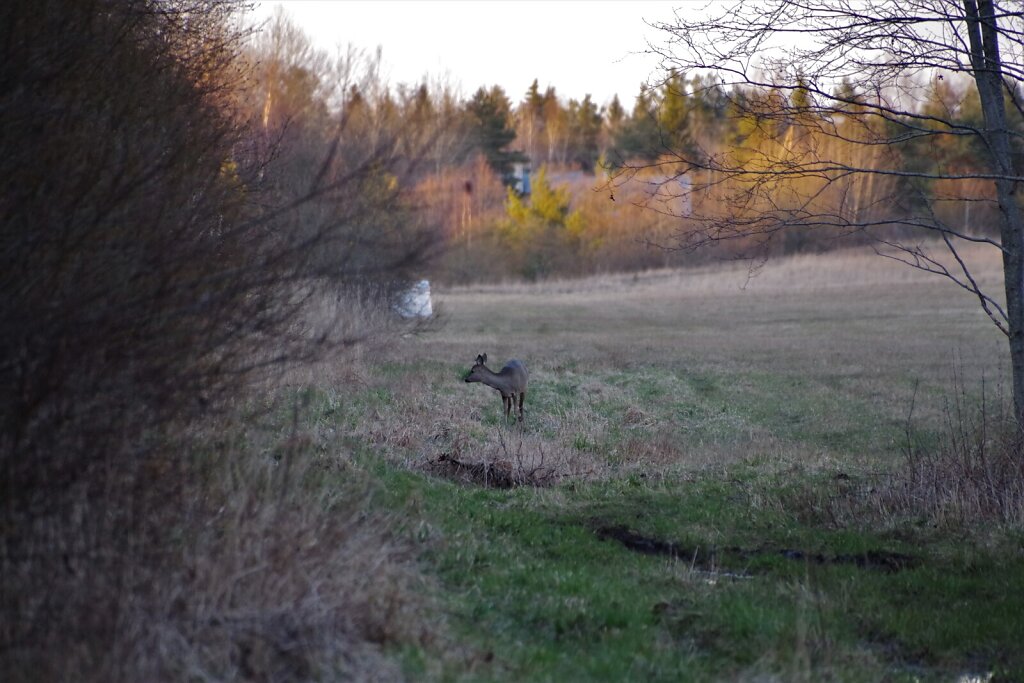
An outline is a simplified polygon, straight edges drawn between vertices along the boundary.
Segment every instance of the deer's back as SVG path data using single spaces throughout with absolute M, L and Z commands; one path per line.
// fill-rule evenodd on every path
M 507 362 L 498 374 L 502 377 L 507 378 L 512 388 L 517 391 L 522 391 L 526 389 L 528 378 L 528 372 L 526 367 L 521 361 L 513 359 Z

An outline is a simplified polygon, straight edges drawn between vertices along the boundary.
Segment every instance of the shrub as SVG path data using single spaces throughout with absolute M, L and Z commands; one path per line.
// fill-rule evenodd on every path
M 6 181 L 0 204 L 0 461 L 3 503 L 0 513 L 0 678 L 7 680 L 142 680 L 255 677 L 305 680 L 318 665 L 349 666 L 344 642 L 386 641 L 400 631 L 388 567 L 395 555 L 379 522 L 359 522 L 356 504 L 321 499 L 239 446 L 209 450 L 204 444 L 217 433 L 227 439 L 226 421 L 263 368 L 313 359 L 328 351 L 329 335 L 309 333 L 308 304 L 332 285 L 334 292 L 388 292 L 425 253 L 425 232 L 403 241 L 395 230 L 400 171 L 413 162 L 386 139 L 356 157 L 327 153 L 313 179 L 286 177 L 287 162 L 300 152 L 282 147 L 284 137 L 253 123 L 241 97 L 249 75 L 240 59 L 246 34 L 236 28 L 234 0 L 17 0 L 0 7 L 0 176 Z M 324 264 L 325 245 L 347 245 L 345 265 Z M 359 239 L 389 217 L 382 242 Z

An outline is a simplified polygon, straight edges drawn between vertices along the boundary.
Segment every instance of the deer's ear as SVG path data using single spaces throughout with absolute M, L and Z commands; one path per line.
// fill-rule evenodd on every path
M 481 355 L 481 363 L 486 363 L 487 359 L 487 354 L 485 353 Z

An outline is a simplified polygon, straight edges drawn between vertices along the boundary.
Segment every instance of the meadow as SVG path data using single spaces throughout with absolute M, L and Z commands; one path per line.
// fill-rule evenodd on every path
M 1020 633 L 1024 633 L 1024 496 L 1008 484 L 994 504 L 963 482 L 995 481 L 999 424 L 1004 404 L 1005 342 L 971 297 L 942 280 L 863 250 L 772 260 L 753 271 L 745 263 L 531 284 L 485 285 L 434 291 L 438 317 L 423 328 L 294 382 L 308 415 L 304 428 L 329 485 L 357 480 L 368 493 L 364 505 L 389 518 L 396 543 L 407 548 L 419 578 L 419 636 L 384 642 L 383 650 L 407 678 L 445 680 L 1012 680 L 1024 675 Z M 461 381 L 476 355 L 484 351 L 495 369 L 512 356 L 528 364 L 531 374 L 524 424 L 505 424 L 497 391 Z M 969 253 L 983 282 L 998 285 L 999 261 L 981 251 Z
M 715 262 L 718 255 L 757 243 L 774 255 L 832 249 L 834 236 L 869 225 L 873 239 L 958 229 L 977 278 L 1001 292 L 999 255 L 977 243 L 1012 216 L 1012 196 L 978 154 L 999 147 L 1000 129 L 975 127 L 991 80 L 961 80 L 965 47 L 901 33 L 909 56 L 924 44 L 949 75 L 915 79 L 913 63 L 858 64 L 865 92 L 843 88 L 834 108 L 807 97 L 800 57 L 782 90 L 741 82 L 734 89 L 672 71 L 629 112 L 532 88 L 520 102 L 496 85 L 465 98 L 449 80 L 391 85 L 379 50 L 321 51 L 281 12 L 259 29 L 244 21 L 245 3 L 199 0 L 9 3 L 4 12 L 4 177 L 0 369 L 4 405 L 0 442 L 0 679 L 3 683 L 180 681 L 505 681 L 1024 680 L 1024 438 L 1006 410 L 1006 343 L 971 298 L 951 284 L 858 250 L 748 262 Z M 524 423 L 506 424 L 495 391 L 462 381 L 480 352 L 496 367 L 515 356 L 532 370 Z M 395 289 L 434 278 L 437 316 L 424 322 L 399 319 Z M 530 201 L 508 194 L 512 160 L 531 159 Z M 889 91 L 892 77 L 909 109 L 873 113 L 866 92 Z M 706 250 L 663 252 L 647 240 L 697 248 L 704 238 L 727 240 Z M 955 31 L 956 16 L 932 17 Z

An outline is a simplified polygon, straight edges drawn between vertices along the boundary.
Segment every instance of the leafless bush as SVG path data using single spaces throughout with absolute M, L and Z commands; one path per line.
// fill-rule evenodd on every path
M 884 509 L 920 515 L 941 526 L 968 526 L 988 524 L 1019 528 L 1024 525 L 1024 436 L 1003 399 L 993 401 L 983 384 L 980 404 L 973 404 L 958 381 L 945 412 L 945 428 L 938 446 L 931 448 L 918 446 L 908 432 L 904 463 L 892 481 L 881 489 L 879 505 Z
M 912 408 L 908 415 L 903 459 L 893 470 L 865 477 L 843 473 L 835 474 L 827 486 L 798 489 L 785 494 L 785 507 L 837 527 L 869 523 L 886 527 L 897 527 L 908 523 L 925 524 L 932 528 L 972 530 L 1024 529 L 1024 438 L 1004 397 L 993 400 L 983 385 L 980 402 L 969 396 L 957 379 L 944 413 L 944 429 L 933 442 L 923 442 L 912 430 Z
M 288 476 L 288 464 L 242 463 L 253 455 L 222 425 L 262 369 L 310 361 L 366 337 L 365 322 L 311 332 L 301 316 L 324 290 L 390 292 L 425 255 L 429 230 L 403 221 L 402 179 L 415 164 L 389 136 L 345 150 L 345 116 L 327 128 L 302 127 L 295 139 L 264 125 L 244 105 L 249 74 L 240 58 L 245 35 L 232 27 L 235 0 L 46 0 L 4 4 L 0 11 L 0 172 L 6 183 L 0 202 L 0 583 L 0 676 L 6 680 L 306 679 L 348 667 L 346 642 L 387 641 L 403 630 L 388 571 L 377 571 L 395 559 L 377 523 L 362 523 L 354 507 L 332 510 Z M 306 152 L 320 149 L 318 164 Z

